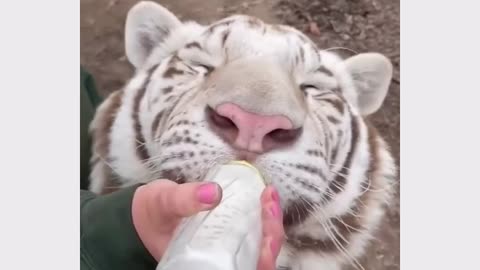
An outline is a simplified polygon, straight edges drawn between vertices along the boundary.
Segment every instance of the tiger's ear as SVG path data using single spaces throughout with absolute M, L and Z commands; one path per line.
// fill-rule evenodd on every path
M 393 68 L 390 60 L 381 54 L 375 53 L 363 53 L 351 57 L 345 60 L 346 67 L 352 77 L 358 96 L 358 104 L 359 110 L 362 115 L 368 115 L 377 111 L 381 106 L 387 94 L 392 77 Z
M 143 65 L 154 48 L 158 45 L 171 33 L 173 29 L 181 25 L 180 20 L 172 13 L 157 3 L 148 1 L 141 1 L 130 9 L 127 16 L 125 28 L 125 43 L 126 55 L 131 64 L 137 68 Z

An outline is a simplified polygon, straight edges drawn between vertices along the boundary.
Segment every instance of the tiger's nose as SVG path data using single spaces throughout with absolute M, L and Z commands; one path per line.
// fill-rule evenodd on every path
M 291 120 L 284 116 L 280 115 L 261 115 L 246 111 L 237 105 L 232 103 L 225 103 L 215 107 L 217 109 L 207 108 L 207 114 L 211 125 L 216 133 L 228 143 L 238 150 L 251 152 L 259 154 L 290 145 L 296 141 L 301 133 L 302 128 L 294 128 Z

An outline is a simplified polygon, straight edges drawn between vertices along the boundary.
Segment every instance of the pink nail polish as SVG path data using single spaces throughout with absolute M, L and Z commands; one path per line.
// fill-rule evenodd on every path
M 277 218 L 279 217 L 279 212 L 280 210 L 277 203 L 276 203 L 270 207 L 270 213 L 272 217 Z
M 279 202 L 279 196 L 277 191 L 273 188 L 271 195 L 273 201 L 278 202 Z
M 207 204 L 211 204 L 215 203 L 217 198 L 218 188 L 216 184 L 211 183 L 207 183 L 200 186 L 197 191 L 198 200 L 202 203 Z

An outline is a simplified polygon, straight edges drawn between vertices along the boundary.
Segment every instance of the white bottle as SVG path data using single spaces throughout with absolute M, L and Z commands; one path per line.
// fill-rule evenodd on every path
M 261 222 L 261 210 L 260 197 L 265 185 L 264 181 L 258 170 L 248 163 L 243 161 L 235 161 L 225 165 L 221 166 L 210 173 L 205 179 L 218 183 L 223 188 L 223 197 L 221 202 L 213 211 L 203 212 L 190 218 L 184 219 L 176 231 L 164 255 L 158 265 L 156 270 L 256 270 L 260 247 L 262 227 Z

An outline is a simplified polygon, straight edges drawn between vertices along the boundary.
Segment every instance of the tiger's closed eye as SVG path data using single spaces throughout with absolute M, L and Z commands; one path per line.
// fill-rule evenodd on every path
M 211 73 L 214 69 L 215 68 L 209 65 L 202 64 L 197 62 L 194 62 L 193 64 L 194 66 L 202 68 L 206 70 L 206 74 L 207 74 Z
M 300 87 L 301 90 L 304 91 L 308 90 L 309 89 L 319 90 L 317 86 L 310 84 L 301 84 Z

